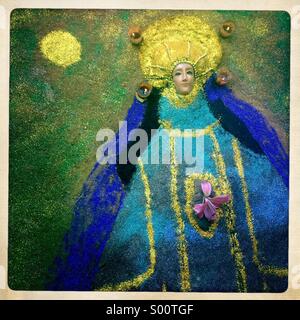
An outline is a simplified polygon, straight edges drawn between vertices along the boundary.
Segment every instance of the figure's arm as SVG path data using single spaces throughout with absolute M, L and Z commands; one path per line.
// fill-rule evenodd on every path
M 145 114 L 147 108 L 148 102 L 147 100 L 141 101 L 136 95 L 132 104 L 127 113 L 127 115 L 125 119 L 125 123 L 116 134 L 116 148 L 117 156 L 123 152 L 127 146 L 127 143 L 123 144 L 121 143 L 127 141 L 128 143 L 128 136 L 131 130 L 136 129 L 140 127 L 143 121 Z
M 103 146 L 103 152 L 98 159 L 97 163 L 101 164 L 110 163 L 115 163 L 115 158 L 117 161 L 119 157 L 125 150 L 128 146 L 128 137 L 131 130 L 135 129 L 140 127 L 143 121 L 148 105 L 148 98 L 153 87 L 149 87 L 147 94 L 142 95 L 139 91 L 143 83 L 141 83 L 138 89 L 135 94 L 132 104 L 128 110 L 125 118 L 122 125 L 116 133 L 113 139 L 107 142 Z M 113 150 L 112 154 L 107 154 L 108 150 Z
M 240 141 L 256 152 L 262 152 L 267 156 L 282 178 L 288 188 L 289 182 L 289 158 L 274 128 L 268 123 L 266 119 L 255 107 L 248 103 L 237 98 L 229 88 L 225 86 L 219 86 L 215 80 L 215 74 L 206 82 L 205 89 L 206 95 L 212 109 L 216 116 L 219 117 L 225 129 L 229 131 L 233 134 L 238 137 Z
M 120 148 L 120 152 L 117 151 L 117 160 L 125 150 L 127 155 L 129 149 L 134 142 L 128 142 L 128 137 L 131 130 L 139 128 L 144 129 L 148 135 L 148 143 L 151 139 L 151 129 L 155 129 L 158 128 L 158 105 L 159 91 L 146 83 L 141 83 L 136 93 L 133 104 L 129 110 L 126 118 L 127 132 L 120 129 L 117 135 L 117 149 Z M 129 183 L 133 174 L 137 167 L 133 164 L 128 162 L 128 160 L 126 164 L 120 164 L 118 160 L 117 168 L 118 174 L 122 181 L 125 185 Z M 148 91 L 145 94 L 145 85 Z M 121 134 L 124 136 L 120 138 Z M 141 150 L 142 153 L 145 150 Z

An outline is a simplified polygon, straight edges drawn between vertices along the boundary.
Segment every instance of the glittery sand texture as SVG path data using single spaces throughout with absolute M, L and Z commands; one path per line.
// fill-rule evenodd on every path
M 117 132 L 119 121 L 125 118 L 133 101 L 137 85 L 147 76 L 170 78 L 171 60 L 189 60 L 197 66 L 199 83 L 192 95 L 192 100 L 211 72 L 223 66 L 229 69 L 233 77 L 229 85 L 234 95 L 255 106 L 275 129 L 287 153 L 289 132 L 289 70 L 290 22 L 289 15 L 283 12 L 142 10 L 71 10 L 15 9 L 11 15 L 10 48 L 10 113 L 9 134 L 10 147 L 9 186 L 9 287 L 16 290 L 44 290 L 47 283 L 52 282 L 54 261 L 64 250 L 64 237 L 72 225 L 75 204 L 95 165 L 97 148 L 96 135 L 99 129 L 108 127 Z M 168 185 L 176 195 L 171 203 L 175 210 L 174 223 L 178 223 L 180 233 L 173 238 L 179 243 L 170 254 L 179 255 L 181 260 L 179 272 L 183 290 L 194 289 L 193 268 L 187 264 L 187 257 L 191 264 L 195 261 L 193 255 L 188 257 L 187 239 L 182 230 L 190 227 L 189 220 L 178 209 L 178 203 L 184 209 L 180 196 L 184 184 L 176 186 L 177 168 L 173 166 L 171 179 Z M 252 232 L 257 226 L 251 219 L 253 212 L 248 208 L 254 194 L 245 182 L 249 177 L 246 168 L 250 160 L 239 156 L 240 145 L 234 140 L 228 148 L 234 150 L 232 161 L 238 169 L 230 174 L 240 176 L 238 186 L 234 186 L 242 196 L 241 206 L 245 204 L 251 236 L 248 249 L 253 248 L 256 264 L 267 276 L 273 269 L 264 264 L 259 253 L 262 238 Z M 228 234 L 234 254 L 240 291 L 246 288 L 245 281 L 255 284 L 255 278 L 245 278 L 245 265 L 241 256 L 244 244 L 235 239 L 234 228 L 239 226 L 239 216 L 234 221 L 231 207 L 225 218 L 230 230 Z M 144 228 L 148 228 L 149 252 L 145 252 L 148 263 L 143 270 L 154 276 L 153 266 L 163 267 L 160 256 L 155 254 L 156 233 L 151 231 L 151 226 L 157 223 L 157 216 L 153 209 L 146 211 Z M 157 188 L 147 166 L 141 163 L 136 167 L 141 173 L 140 187 L 145 195 L 147 209 L 152 204 L 150 196 L 158 197 Z M 129 40 L 128 31 L 133 26 L 140 26 L 144 41 L 135 45 Z M 225 21 L 232 21 L 235 27 L 230 37 L 222 37 L 218 32 Z M 179 34 L 169 29 L 168 21 L 177 21 L 184 37 L 184 43 L 178 42 Z M 121 182 L 116 178 L 111 184 L 118 187 L 120 192 L 111 194 L 116 206 L 122 201 Z M 86 231 L 94 217 L 88 214 L 77 223 Z M 169 290 L 171 281 L 160 281 L 158 290 Z M 175 120 L 180 122 L 184 109 L 175 108 Z M 174 97 L 174 88 L 170 87 L 164 98 Z M 158 41 L 157 45 L 147 42 L 151 34 Z M 108 168 L 103 172 L 116 174 L 115 168 Z M 286 270 L 276 269 L 279 274 L 285 274 Z M 101 288 L 100 282 L 96 283 L 96 289 Z M 152 79 L 161 81 L 165 83 L 166 79 Z M 196 48 L 201 48 L 205 57 Z M 134 283 L 140 283 L 140 277 Z

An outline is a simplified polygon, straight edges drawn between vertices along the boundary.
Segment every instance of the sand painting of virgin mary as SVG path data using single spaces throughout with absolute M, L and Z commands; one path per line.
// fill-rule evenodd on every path
M 43 85 L 48 95 L 41 105 L 40 113 L 46 112 L 43 108 L 55 104 L 55 96 L 64 101 L 76 101 L 78 107 L 73 111 L 66 107 L 63 122 L 56 121 L 47 134 L 52 138 L 55 131 L 60 132 L 60 137 L 70 140 L 76 116 L 79 129 L 99 135 L 92 128 L 109 127 L 113 121 L 112 131 L 115 135 L 97 151 L 96 161 L 86 160 L 90 143 L 84 151 L 76 140 L 67 147 L 63 144 L 61 152 L 80 150 L 83 154 L 68 169 L 81 178 L 75 193 L 60 205 L 71 212 L 65 225 L 56 234 L 44 273 L 36 283 L 45 290 L 106 291 L 237 292 L 283 292 L 287 289 L 288 259 L 288 228 L 289 162 L 287 138 L 288 134 L 288 67 L 289 19 L 287 13 L 140 11 L 86 11 L 79 14 L 73 12 L 60 14 L 63 28 L 49 32 L 32 46 L 32 52 L 38 50 L 33 69 L 26 71 Z M 11 282 L 14 286 L 35 287 L 17 276 L 18 246 L 14 241 L 18 209 L 12 200 L 11 239 Z M 73 32 L 67 32 L 68 20 L 77 16 L 78 23 L 86 24 L 89 29 L 93 22 L 102 32 L 97 41 L 93 30 L 90 41 L 73 26 Z M 25 28 L 20 17 L 34 21 L 44 15 L 53 19 L 53 13 L 40 11 L 28 17 L 21 12 L 16 12 L 13 42 Z M 89 107 L 91 87 L 103 86 L 106 77 L 111 79 L 101 93 L 102 109 Z M 134 149 L 133 130 L 139 133 L 140 141 L 145 137 L 147 142 Z M 20 108 L 15 100 L 11 122 L 16 124 Z M 50 193 L 44 195 L 35 201 L 50 205 Z M 80 133 L 76 136 L 85 145 L 89 139 L 87 133 Z M 46 250 L 51 237 L 51 232 L 45 232 L 43 245 Z M 119 60 L 108 62 L 109 52 L 117 54 Z M 286 29 L 279 35 L 274 32 L 279 23 Z M 164 153 L 169 161 L 152 162 Z M 22 81 L 13 78 L 14 91 L 18 89 Z M 89 82 L 80 91 L 76 80 Z M 79 169 L 83 161 L 87 161 L 84 175 Z M 197 162 L 194 167 L 185 160 L 192 157 Z M 97 122 L 97 111 L 106 119 Z M 24 201 L 29 197 L 24 192 L 18 199 Z M 112 23 L 117 16 L 122 21 L 116 26 Z M 73 93 L 68 79 L 79 91 Z M 101 56 L 102 61 L 93 63 L 96 55 Z M 60 131 L 68 123 L 72 130 Z M 263 45 L 261 49 L 252 48 L 255 43 Z M 50 140 L 45 144 L 50 147 L 56 144 Z M 18 65 L 18 57 L 14 57 L 12 64 Z M 122 113 L 115 109 L 122 104 Z M 34 107 L 34 95 L 29 96 Z M 116 130 L 116 120 L 122 123 Z M 137 156 L 132 162 L 129 154 Z M 45 214 L 58 206 L 54 204 Z M 11 198 L 18 198 L 12 190 Z M 16 135 L 14 126 L 11 135 Z M 45 32 L 40 29 L 38 36 Z

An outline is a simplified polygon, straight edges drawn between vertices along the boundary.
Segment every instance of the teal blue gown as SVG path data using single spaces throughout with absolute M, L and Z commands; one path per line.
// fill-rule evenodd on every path
M 185 108 L 177 108 L 165 97 L 161 97 L 159 103 L 159 117 L 161 125 L 149 144 L 140 157 L 137 169 L 127 187 L 124 201 L 100 261 L 99 271 L 93 285 L 95 290 L 163 291 L 229 292 L 281 292 L 287 289 L 288 223 L 288 191 L 280 176 L 264 154 L 255 152 L 245 146 L 234 136 L 223 128 L 211 112 L 203 90 L 193 102 Z M 204 129 L 201 134 L 204 147 L 202 155 L 203 165 L 194 169 L 176 160 L 182 150 L 177 145 L 178 136 L 174 138 L 173 153 L 175 158 L 171 158 L 171 164 L 148 164 L 147 160 L 152 152 L 156 152 L 160 134 L 167 135 L 162 125 L 166 123 L 175 129 Z M 230 193 L 232 200 L 217 210 L 218 218 L 215 222 L 208 222 L 204 218 L 200 219 L 193 213 L 191 199 L 192 195 L 196 192 L 192 177 L 210 179 L 216 193 Z M 171 150 L 160 145 L 159 153 L 167 153 Z

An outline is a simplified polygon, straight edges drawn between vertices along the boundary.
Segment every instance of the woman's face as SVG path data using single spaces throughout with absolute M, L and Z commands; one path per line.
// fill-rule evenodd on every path
M 178 94 L 185 95 L 189 94 L 192 90 L 193 89 L 195 77 L 194 72 L 193 66 L 187 63 L 179 63 L 174 69 L 172 74 L 173 76 L 173 80 L 175 85 L 176 91 Z

